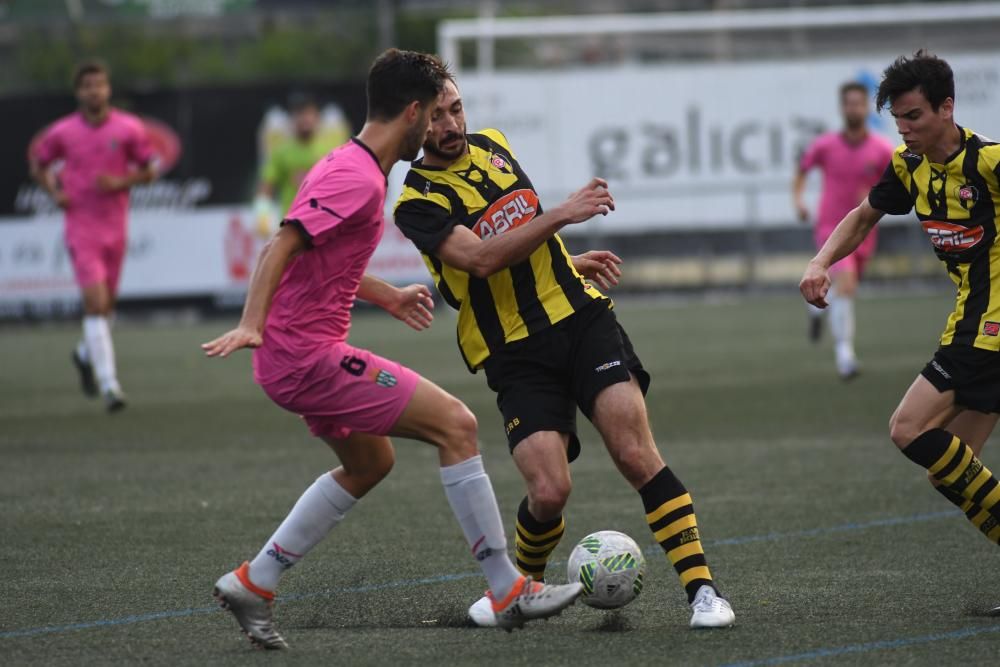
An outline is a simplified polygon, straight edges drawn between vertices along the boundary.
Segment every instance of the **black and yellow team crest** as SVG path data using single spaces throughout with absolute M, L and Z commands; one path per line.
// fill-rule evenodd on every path
M 964 128 L 960 128 L 961 142 L 959 150 L 943 164 L 932 163 L 924 156 L 909 152 L 905 145 L 898 147 L 880 182 L 872 190 L 868 198 L 872 207 L 890 214 L 906 214 L 913 208 L 937 255 L 944 263 L 958 289 L 955 308 L 940 339 L 941 345 L 964 345 L 1000 352 L 1000 245 L 997 234 L 1000 217 L 1000 145 Z
M 434 251 L 456 225 L 463 225 L 485 240 L 527 224 L 542 213 L 542 206 L 530 181 L 521 168 L 502 133 L 489 129 L 467 135 L 469 153 L 447 168 L 424 166 L 420 160 L 413 162 L 395 209 L 395 224 L 418 247 L 443 299 L 458 312 L 458 343 L 468 367 L 475 372 L 491 354 L 505 344 L 530 336 L 569 316 L 595 299 L 606 299 L 576 271 L 558 234 L 541 245 L 528 259 L 483 279 L 442 263 Z

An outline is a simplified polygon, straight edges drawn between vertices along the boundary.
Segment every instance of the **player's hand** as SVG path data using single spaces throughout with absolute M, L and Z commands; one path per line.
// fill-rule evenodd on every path
M 606 215 L 615 209 L 614 199 L 609 191 L 607 182 L 603 179 L 594 177 L 585 187 L 570 195 L 560 207 L 569 220 L 570 224 L 583 222 L 599 214 Z
M 806 301 L 811 304 L 820 308 L 826 308 L 828 304 L 826 300 L 826 297 L 831 285 L 828 269 L 812 261 L 810 261 L 799 284 L 800 291 Z
M 430 310 L 434 308 L 433 298 L 428 287 L 422 284 L 413 284 L 398 290 L 398 299 L 385 309 L 396 318 L 403 322 L 416 331 L 421 331 L 430 327 L 433 320 L 433 315 Z
M 276 217 L 275 207 L 273 201 L 268 197 L 263 195 L 259 195 L 254 199 L 253 206 L 254 216 L 256 220 L 255 229 L 258 236 L 262 239 L 267 239 L 274 235 L 274 221 Z
M 61 190 L 56 190 L 52 195 L 53 200 L 56 205 L 60 208 L 65 210 L 69 207 L 70 203 L 70 199 L 66 193 Z
M 225 357 L 237 350 L 245 348 L 259 348 L 262 343 L 261 333 L 253 329 L 238 327 L 217 338 L 201 345 L 207 357 Z
M 618 265 L 623 262 L 618 256 L 609 251 L 600 251 L 594 250 L 572 257 L 574 268 L 586 279 L 597 284 L 603 289 L 607 290 L 619 284 L 619 279 L 622 274 Z
M 121 177 L 105 173 L 98 176 L 96 180 L 97 186 L 102 192 L 115 192 L 123 190 L 129 187 L 128 179 L 125 177 Z
M 798 218 L 799 222 L 805 223 L 809 222 L 810 214 L 808 207 L 806 207 L 804 203 L 800 201 L 795 202 L 796 211 Z

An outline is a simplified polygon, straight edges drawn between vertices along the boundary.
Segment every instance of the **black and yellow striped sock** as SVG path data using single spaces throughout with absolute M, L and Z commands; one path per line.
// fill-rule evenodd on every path
M 991 542 L 1000 545 L 1000 522 L 976 504 L 966 499 L 961 495 L 947 487 L 941 486 L 933 487 L 953 504 L 964 512 L 968 520 Z
M 902 450 L 908 458 L 924 468 L 945 488 L 977 506 L 995 520 L 1000 521 L 1000 484 L 991 472 L 958 437 L 943 429 L 937 428 L 924 432 Z
M 693 600 L 699 588 L 704 585 L 715 587 L 702 547 L 691 497 L 684 486 L 666 465 L 657 475 L 639 490 L 646 512 L 646 518 L 654 537 L 664 550 L 668 559 L 674 567 L 687 594 L 689 603 Z
M 547 561 L 564 534 L 565 524 L 562 515 L 545 522 L 537 521 L 528 508 L 528 500 L 526 496 L 520 504 L 517 515 L 515 544 L 516 566 L 521 573 L 537 581 L 543 581 Z

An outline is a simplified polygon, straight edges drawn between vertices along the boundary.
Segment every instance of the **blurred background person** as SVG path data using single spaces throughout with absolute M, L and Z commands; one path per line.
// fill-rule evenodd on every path
M 110 106 L 111 89 L 109 69 L 98 60 L 81 63 L 75 70 L 73 82 L 79 109 L 49 126 L 30 150 L 30 173 L 65 213 L 65 241 L 83 303 L 83 337 L 72 353 L 72 360 L 79 372 L 84 393 L 89 396 L 103 395 L 108 411 L 113 412 L 125 407 L 125 398 L 118 380 L 109 321 L 114 309 L 127 243 L 127 223 L 130 187 L 152 181 L 155 175 L 152 149 L 140 118 Z
M 262 145 L 264 156 L 254 207 L 258 234 L 266 239 L 277 230 L 277 222 L 288 209 L 306 173 L 322 156 L 346 140 L 350 132 L 339 110 L 334 107 L 322 110 L 316 97 L 304 92 L 296 92 L 289 97 L 288 115 L 280 113 L 265 119 L 264 138 Z
M 867 119 L 871 111 L 868 90 L 863 83 L 853 81 L 842 84 L 839 91 L 842 129 L 822 134 L 811 143 L 801 158 L 792 188 L 795 207 L 799 220 L 807 224 L 812 218 L 804 197 L 807 173 L 817 167 L 823 175 L 821 198 L 814 222 L 814 238 L 817 248 L 822 247 L 839 221 L 862 201 L 872 186 L 877 182 L 892 156 L 893 145 L 885 138 L 868 130 Z M 874 230 L 857 249 L 830 268 L 835 283 L 830 299 L 830 328 L 834 342 L 837 373 L 845 380 L 853 379 L 859 372 L 854 344 L 855 332 L 854 298 L 860 278 L 876 247 L 877 234 Z M 810 306 L 809 315 L 809 337 L 815 342 L 821 338 L 823 310 Z

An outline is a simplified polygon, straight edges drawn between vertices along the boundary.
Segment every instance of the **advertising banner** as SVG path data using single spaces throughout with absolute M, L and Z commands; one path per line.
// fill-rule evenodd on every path
M 617 204 L 613 216 L 565 229 L 567 234 L 591 231 L 617 233 L 669 228 L 694 229 L 790 224 L 794 218 L 789 187 L 801 152 L 818 133 L 840 127 L 838 87 L 848 80 L 862 81 L 874 94 L 883 71 L 896 54 L 824 61 L 692 63 L 482 74 L 470 71 L 459 80 L 470 131 L 493 126 L 504 132 L 546 205 L 552 207 L 595 175 L 608 179 Z M 987 136 L 1000 136 L 1000 53 L 983 55 L 948 55 L 956 76 L 956 120 Z M 871 129 L 901 144 L 890 113 L 870 116 Z

